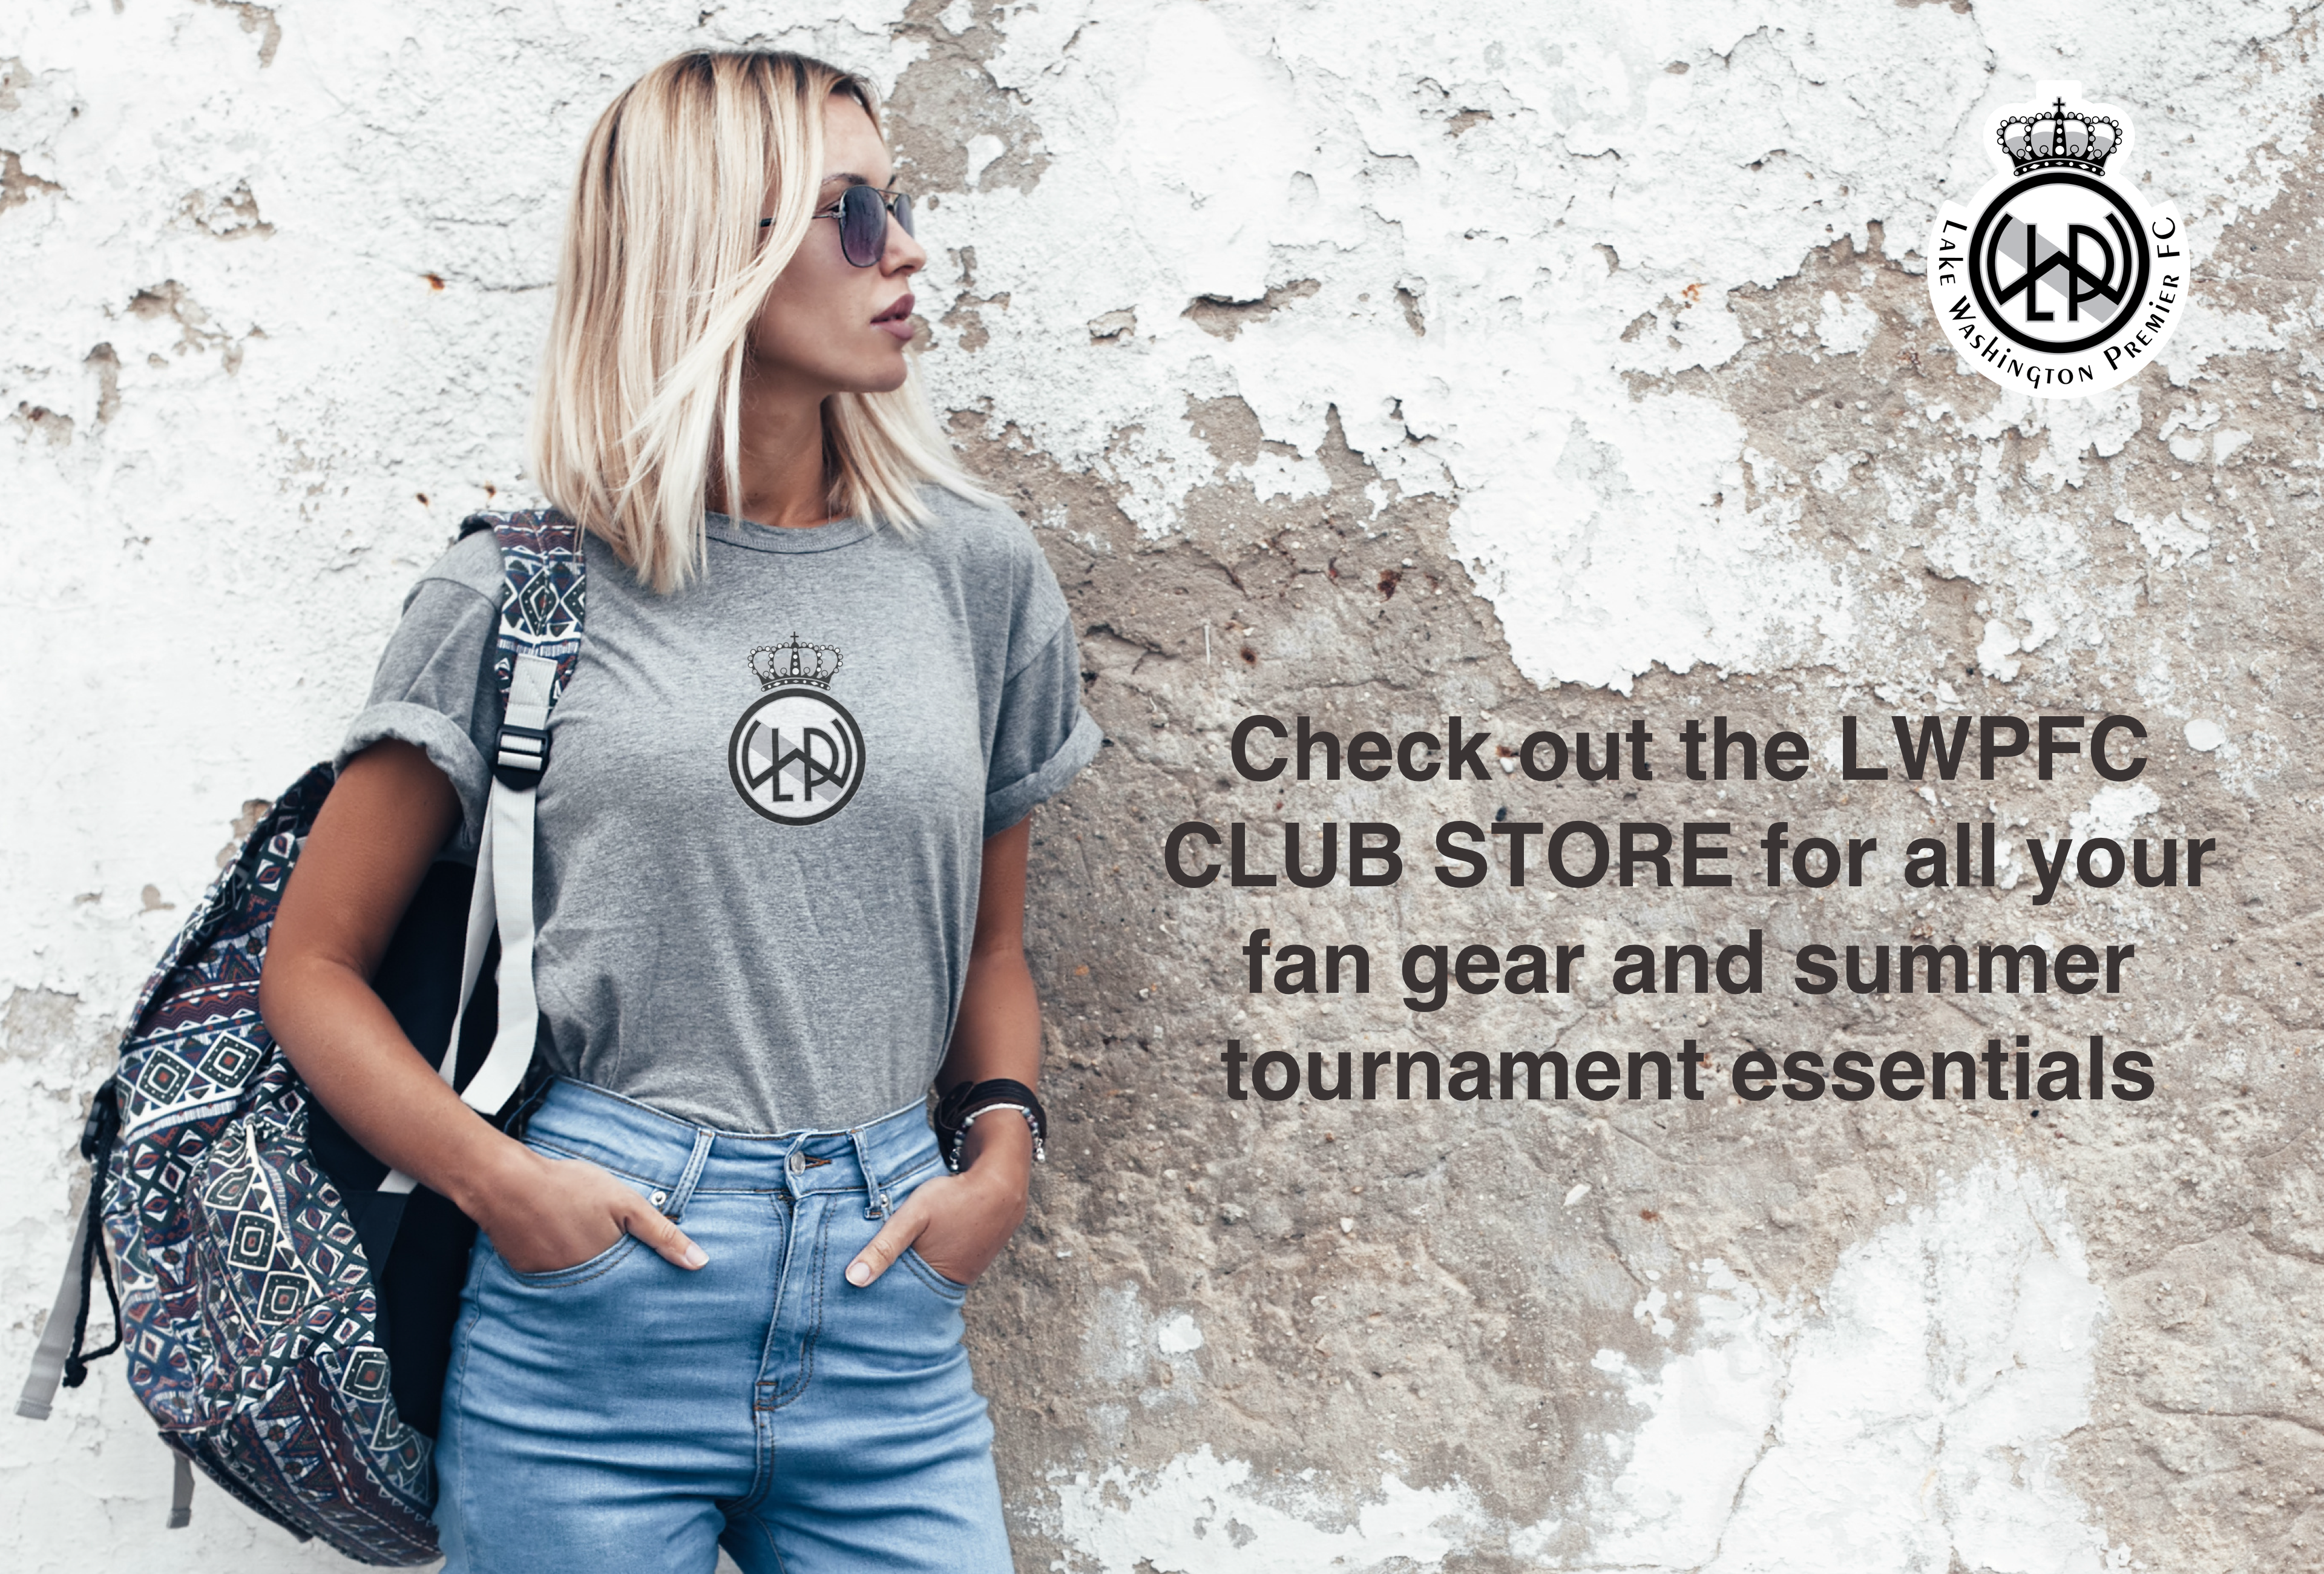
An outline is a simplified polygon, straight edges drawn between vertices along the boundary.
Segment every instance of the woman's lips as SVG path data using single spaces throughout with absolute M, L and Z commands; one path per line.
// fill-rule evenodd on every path
M 874 319 L 874 324 L 894 335 L 899 342 L 908 342 L 914 336 L 915 329 L 909 317 L 915 301 L 912 294 L 907 293 L 878 318 Z

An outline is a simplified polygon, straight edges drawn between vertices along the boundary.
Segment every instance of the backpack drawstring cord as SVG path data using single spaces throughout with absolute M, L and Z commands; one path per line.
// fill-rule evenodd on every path
M 82 1151 L 92 1165 L 91 1195 L 87 1208 L 79 1270 L 81 1292 L 76 1313 L 72 1342 L 64 1360 L 62 1381 L 66 1387 L 79 1387 L 88 1375 L 88 1362 L 122 1348 L 121 1301 L 108 1255 L 98 1247 L 103 1209 L 100 1203 L 118 1123 L 118 1108 L 114 1089 L 109 1082 L 94 1097 L 83 1135 Z M 85 1351 L 89 1306 L 89 1289 L 94 1271 L 101 1269 L 115 1323 L 113 1342 L 97 1350 Z

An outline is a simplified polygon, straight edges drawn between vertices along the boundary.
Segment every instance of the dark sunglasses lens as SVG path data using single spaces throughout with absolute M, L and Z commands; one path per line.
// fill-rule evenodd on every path
M 887 214 L 878 192 L 867 185 L 849 186 L 842 199 L 841 234 L 844 254 L 851 264 L 868 267 L 877 262 L 884 251 Z
M 900 193 L 896 197 L 893 209 L 895 217 L 907 235 L 916 235 L 913 222 L 911 200 L 908 196 Z

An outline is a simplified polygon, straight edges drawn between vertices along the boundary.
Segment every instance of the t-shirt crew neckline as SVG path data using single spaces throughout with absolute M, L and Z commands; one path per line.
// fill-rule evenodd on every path
M 770 552 L 810 553 L 830 551 L 853 544 L 872 533 L 873 526 L 861 516 L 851 516 L 807 527 L 770 527 L 714 511 L 706 511 L 706 529 L 710 538 L 747 550 Z

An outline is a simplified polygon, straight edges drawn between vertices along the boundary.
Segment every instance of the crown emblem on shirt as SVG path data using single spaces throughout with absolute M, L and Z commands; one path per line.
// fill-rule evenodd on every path
M 2103 175 L 2107 160 L 2123 140 L 2122 127 L 2115 119 L 2081 111 L 2068 112 L 2061 96 L 2056 99 L 2052 112 L 2004 118 L 1997 127 L 1997 138 L 2019 175 L 2047 168 L 2071 168 Z
M 766 645 L 755 648 L 750 655 L 750 667 L 765 690 L 798 684 L 825 690 L 844 662 L 838 648 L 800 641 L 795 631 L 788 643 Z

